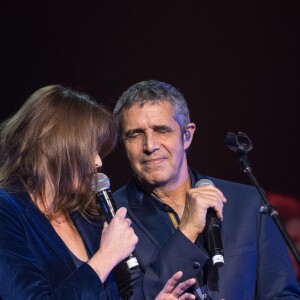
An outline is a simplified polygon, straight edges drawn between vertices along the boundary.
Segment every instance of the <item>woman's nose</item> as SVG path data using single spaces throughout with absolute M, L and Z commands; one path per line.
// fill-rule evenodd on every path
M 97 153 L 95 157 L 95 164 L 96 168 L 98 168 L 102 166 L 102 161 L 98 153 Z

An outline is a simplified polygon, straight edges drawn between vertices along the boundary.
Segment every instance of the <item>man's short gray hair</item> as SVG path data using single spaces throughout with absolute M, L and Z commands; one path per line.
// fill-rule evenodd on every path
M 121 120 L 122 114 L 124 110 L 129 108 L 136 104 L 140 104 L 141 107 L 146 103 L 150 103 L 169 102 L 174 110 L 174 117 L 181 129 L 183 134 L 187 126 L 190 122 L 189 110 L 186 101 L 183 96 L 176 88 L 169 84 L 160 81 L 152 80 L 147 80 L 135 84 L 128 88 L 120 97 L 117 102 L 113 113 L 118 126 L 120 133 L 122 129 Z

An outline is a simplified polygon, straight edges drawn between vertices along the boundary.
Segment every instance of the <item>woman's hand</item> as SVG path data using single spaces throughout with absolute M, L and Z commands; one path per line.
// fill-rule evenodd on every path
M 176 273 L 168 280 L 163 289 L 158 295 L 155 299 L 156 300 L 182 300 L 186 299 L 189 300 L 196 299 L 195 295 L 188 293 L 185 292 L 185 290 L 192 286 L 194 283 L 195 285 L 195 279 L 189 279 L 177 285 L 178 281 L 182 276 L 184 274 L 180 271 Z
M 93 268 L 100 278 L 102 282 L 104 282 L 111 270 L 121 261 L 130 255 L 133 251 L 138 241 L 138 239 L 133 230 L 131 226 L 131 220 L 125 217 L 127 212 L 126 208 L 122 207 L 116 213 L 109 225 L 105 224 L 103 229 L 101 238 L 100 247 L 93 257 L 89 260 L 88 264 Z

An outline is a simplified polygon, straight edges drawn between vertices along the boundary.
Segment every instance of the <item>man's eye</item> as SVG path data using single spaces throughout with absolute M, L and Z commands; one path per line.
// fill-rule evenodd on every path
M 126 133 L 125 139 L 132 139 L 136 138 L 142 134 L 139 132 L 132 132 L 127 134 Z
M 164 133 L 168 133 L 172 131 L 168 128 L 160 128 L 156 130 L 156 132 L 164 134 Z

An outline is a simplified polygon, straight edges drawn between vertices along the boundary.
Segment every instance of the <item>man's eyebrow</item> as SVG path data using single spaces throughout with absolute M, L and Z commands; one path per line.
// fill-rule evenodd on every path
M 166 125 L 155 125 L 154 127 L 153 125 L 153 130 L 156 131 L 158 131 L 163 130 L 169 132 L 174 130 L 170 127 Z

